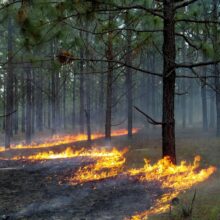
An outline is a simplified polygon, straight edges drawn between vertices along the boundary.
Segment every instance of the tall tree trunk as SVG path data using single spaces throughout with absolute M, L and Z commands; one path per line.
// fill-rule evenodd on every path
M 18 132 L 18 125 L 19 127 L 18 122 L 19 124 L 18 120 L 18 81 L 16 76 L 14 76 L 14 108 L 17 109 L 17 110 L 13 115 L 13 123 L 14 133 L 17 134 Z
M 133 117 L 132 110 L 133 101 L 132 90 L 132 72 L 131 68 L 127 67 L 126 68 L 126 75 L 125 73 L 126 79 L 126 86 L 127 108 L 127 125 L 128 137 L 131 138 L 132 136 L 132 121 Z M 132 32 L 128 30 L 127 33 L 127 43 L 126 60 L 126 64 L 130 66 L 132 65 L 132 53 L 131 42 Z
M 215 95 L 214 91 L 211 91 L 210 96 L 210 109 L 209 116 L 210 114 L 209 121 L 209 126 L 210 128 L 214 128 L 215 126 Z
M 32 92 L 31 75 L 32 75 L 31 68 L 29 65 L 25 68 L 26 70 L 26 105 L 25 126 L 26 124 L 25 131 L 25 136 L 26 144 L 30 144 L 31 142 L 32 128 L 31 124 L 32 125 Z
M 13 67 L 12 63 L 13 55 L 13 36 L 12 31 L 13 33 L 12 26 L 12 20 L 10 16 L 9 15 L 8 26 L 8 64 L 7 68 L 6 85 L 6 116 L 7 114 L 5 121 L 5 148 L 10 148 L 11 139 L 12 129 L 12 119 L 13 115 L 11 114 L 13 110 L 13 82 L 14 78 L 13 73 Z
M 60 79 L 59 72 L 55 72 L 55 128 L 56 132 L 59 130 L 61 121 L 61 108 L 60 103 L 61 105 L 61 101 L 60 96 L 61 98 L 60 91 Z
M 25 83 L 24 74 L 26 74 L 22 72 L 21 75 L 21 130 L 23 134 L 25 131 Z
M 42 131 L 43 127 L 43 92 L 42 94 L 43 84 L 42 73 L 40 72 L 38 72 L 36 81 L 37 85 L 36 92 L 36 127 L 38 131 Z
M 192 127 L 194 120 L 193 121 L 194 108 L 194 83 L 192 79 L 190 82 L 190 94 L 189 98 L 188 111 L 188 121 L 189 125 L 191 125 Z
M 184 94 L 181 97 L 181 105 L 182 121 L 182 128 L 185 128 L 186 126 L 186 95 Z M 182 42 L 182 58 L 183 62 L 186 62 L 187 59 L 186 54 L 186 47 L 184 39 Z M 186 82 L 185 79 L 182 79 L 181 82 L 181 89 L 183 93 L 185 93 L 186 86 Z
M 52 134 L 55 134 L 56 132 L 56 89 L 55 85 L 56 87 L 55 82 L 55 74 L 53 71 L 51 78 L 51 103 L 52 119 Z
M 51 117 L 52 107 L 51 96 L 47 96 L 47 123 L 48 129 L 51 129 Z M 51 83 L 49 79 L 48 84 L 48 91 L 51 91 Z
M 113 59 L 113 49 L 112 38 L 112 34 L 110 31 L 108 38 L 108 44 L 107 48 L 106 55 L 108 62 L 107 82 L 106 103 L 106 110 L 105 129 L 105 138 L 107 139 L 111 139 L 111 128 L 112 110 L 112 93 L 113 75 L 113 63 L 111 62 Z M 109 17 L 109 25 L 112 20 L 112 16 L 110 14 Z
M 102 127 L 104 119 L 104 96 L 105 98 L 104 89 L 104 82 L 105 74 L 104 72 L 100 74 L 99 83 L 99 107 L 98 111 L 99 121 L 99 125 Z M 101 69 L 103 70 L 104 68 L 103 64 Z
M 73 78 L 72 93 L 72 127 L 74 131 L 76 120 L 76 79 L 75 74 L 74 72 Z
M 207 107 L 207 94 L 206 81 L 202 82 L 201 83 L 201 91 L 202 107 L 202 116 L 203 130 L 206 131 L 208 130 L 208 122 Z M 206 74 L 207 68 L 205 67 L 204 66 L 202 70 L 203 71 L 203 75 L 205 78 Z
M 67 82 L 65 78 L 62 80 L 64 80 L 63 89 L 63 126 L 65 130 L 66 128 L 66 82 Z
M 84 63 L 83 60 L 81 60 L 80 65 L 80 117 L 79 115 L 80 131 L 82 133 L 84 133 L 84 109 L 85 111 L 84 106 L 84 75 L 83 71 L 84 67 L 83 68 Z M 81 48 L 80 54 L 80 58 L 83 59 L 83 52 Z
M 32 113 L 31 118 L 31 128 L 32 136 L 35 132 L 35 109 L 36 111 L 35 107 L 36 109 L 35 100 L 36 102 L 35 97 L 35 91 L 36 93 L 35 86 L 35 82 L 36 78 L 35 73 L 32 69 L 31 85 L 31 95 L 32 93 L 31 100 L 31 109 Z
M 182 128 L 185 128 L 186 126 L 186 96 L 184 93 L 181 97 L 181 104 L 182 120 Z M 186 88 L 186 84 L 185 79 L 182 79 L 181 84 L 182 92 L 186 92 L 184 91 Z
M 152 114 L 153 118 L 156 118 L 157 114 L 156 116 L 156 90 L 155 85 L 156 81 L 155 83 L 156 79 L 155 76 L 151 76 L 151 91 L 152 89 L 151 94 L 151 116 Z M 152 71 L 155 72 L 157 71 L 155 71 L 156 69 L 156 57 L 154 53 L 152 55 Z
M 174 110 L 175 88 L 175 80 L 176 76 L 175 67 L 175 59 L 176 55 L 175 46 L 175 21 L 174 0 L 163 0 L 164 24 L 163 35 L 164 39 L 163 46 L 163 57 L 164 61 L 163 72 L 163 107 L 162 130 L 162 151 L 163 157 L 169 156 L 171 160 L 174 164 L 176 163 L 175 140 L 175 127 Z
M 220 136 L 220 88 L 219 71 L 218 64 L 215 64 L 214 67 L 214 74 L 216 77 L 215 76 L 215 81 L 216 99 L 216 105 L 217 123 L 216 134 L 219 138 Z M 217 44 L 218 40 L 218 28 L 216 23 L 213 28 L 213 40 L 214 56 L 216 59 L 217 61 L 218 52 L 219 54 L 219 49 Z M 216 21 L 218 20 L 218 0 L 213 0 L 213 20 Z
M 87 137 L 88 143 L 90 146 L 91 142 L 91 99 L 92 93 L 91 89 L 92 79 L 89 73 L 90 71 L 89 63 L 87 60 L 86 65 L 86 71 L 87 75 L 86 80 L 86 108 L 85 112 L 87 127 Z M 89 52 L 90 51 L 86 50 L 86 59 L 89 59 Z M 88 44 L 88 32 L 86 35 L 86 41 Z

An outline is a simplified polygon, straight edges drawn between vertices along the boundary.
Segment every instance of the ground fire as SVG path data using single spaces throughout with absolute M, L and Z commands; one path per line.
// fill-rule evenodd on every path
M 72 135 L 55 135 L 50 138 L 47 139 L 42 142 L 39 143 L 33 142 L 29 145 L 23 144 L 16 144 L 11 146 L 11 149 L 21 149 L 40 148 L 45 148 L 57 146 L 65 144 L 68 144 L 80 141 L 86 141 L 88 137 L 87 136 L 86 134 L 74 134 Z M 113 137 L 122 136 L 127 134 L 127 130 L 125 129 L 120 129 L 116 130 L 113 130 L 111 136 Z M 102 133 L 94 133 L 91 135 L 91 139 L 93 140 L 97 139 L 102 138 L 106 135 Z M 133 128 L 132 131 L 133 134 L 137 133 L 139 129 L 137 128 Z M 2 146 L 0 146 L 0 152 L 5 150 L 6 149 Z
M 215 172 L 216 168 L 212 166 L 205 169 L 200 169 L 200 157 L 196 155 L 193 164 L 189 164 L 185 161 L 181 161 L 179 165 L 172 164 L 168 157 L 160 160 L 156 164 L 151 165 L 149 160 L 146 159 L 143 167 L 135 169 L 136 168 L 130 169 L 125 165 L 127 149 L 119 150 L 115 148 L 109 149 L 99 147 L 87 149 L 83 148 L 80 149 L 68 147 L 63 152 L 46 151 L 23 157 L 16 156 L 11 159 L 16 160 L 22 160 L 41 161 L 71 158 L 87 158 L 90 160 L 89 164 L 83 165 L 76 170 L 72 171 L 70 176 L 66 177 L 65 183 L 73 186 L 82 185 L 93 182 L 99 182 L 105 180 L 110 180 L 118 177 L 132 179 L 142 184 L 150 182 L 155 182 L 159 183 L 161 188 L 165 192 L 154 202 L 154 206 L 146 210 L 147 211 L 138 212 L 129 217 L 130 216 L 124 217 L 127 219 L 137 220 L 142 219 L 147 219 L 149 215 L 158 214 L 167 211 L 170 207 L 170 202 L 181 193 L 195 185 L 206 180 Z

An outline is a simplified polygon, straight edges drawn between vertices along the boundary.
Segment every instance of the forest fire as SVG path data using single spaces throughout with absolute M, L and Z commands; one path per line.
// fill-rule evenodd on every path
M 109 152 L 105 151 L 99 155 L 101 155 L 101 157 L 97 159 L 97 161 L 93 164 L 88 165 L 81 168 L 75 173 L 73 177 L 72 176 L 69 180 L 71 184 L 75 185 L 87 182 L 100 180 L 116 176 L 121 173 L 122 173 L 123 169 L 123 166 L 125 162 L 125 158 L 124 155 L 127 151 L 126 149 L 122 151 L 118 151 L 117 149 L 113 149 L 113 150 Z M 97 157 L 95 153 L 93 156 Z
M 60 159 L 70 158 L 81 157 L 101 158 L 110 157 L 117 158 L 122 157 L 125 151 L 121 152 L 116 149 L 115 148 L 111 150 L 107 150 L 104 148 L 99 148 L 101 149 L 95 148 L 87 149 L 83 148 L 79 149 L 74 149 L 70 147 L 67 147 L 64 151 L 57 153 L 53 151 L 49 151 L 41 152 L 31 155 L 27 156 L 16 156 L 11 159 L 14 160 L 18 160 L 22 159 L 29 160 L 41 160 Z
M 145 164 L 143 168 L 129 170 L 128 173 L 132 176 L 139 176 L 139 179 L 141 182 L 158 180 L 161 184 L 162 188 L 169 190 L 163 196 L 157 200 L 155 206 L 151 209 L 141 213 L 139 213 L 131 217 L 132 220 L 147 219 L 147 216 L 154 214 L 158 214 L 167 211 L 170 207 L 170 202 L 177 196 L 182 192 L 190 188 L 194 185 L 198 183 L 202 182 L 209 178 L 209 176 L 215 172 L 216 168 L 212 166 L 206 169 L 199 169 L 199 163 L 201 158 L 198 156 L 196 156 L 192 165 L 185 162 L 187 161 L 183 161 L 178 165 L 173 165 L 169 159 L 170 158 L 165 158 L 160 160 L 152 166 L 149 161 L 145 159 Z
M 173 165 L 168 157 L 160 160 L 156 163 L 151 165 L 149 160 L 145 160 L 145 164 L 143 167 L 136 169 L 130 169 L 126 168 L 125 163 L 126 160 L 125 155 L 128 149 L 120 150 L 115 148 L 111 149 L 101 148 L 93 148 L 87 149 L 83 148 L 79 149 L 75 149 L 68 147 L 64 151 L 57 153 L 52 151 L 42 152 L 28 156 L 16 156 L 12 159 L 15 160 L 24 159 L 33 161 L 72 158 L 86 158 L 90 159 L 90 164 L 79 166 L 76 171 L 72 172 L 68 178 L 67 176 L 65 182 L 71 185 L 81 185 L 90 182 L 96 182 L 114 177 L 116 178 L 115 181 L 117 184 L 117 177 L 133 179 L 137 182 L 144 185 L 150 182 L 155 183 L 159 183 L 164 192 L 161 196 L 156 199 L 152 208 L 146 210 L 139 213 L 136 213 L 132 216 L 125 219 L 136 220 L 147 219 L 149 215 L 158 214 L 167 211 L 170 207 L 171 201 L 181 193 L 198 183 L 205 181 L 212 174 L 216 171 L 216 168 L 212 166 L 206 169 L 200 169 L 200 157 L 196 155 L 193 164 L 187 164 L 186 161 L 182 161 L 179 165 Z
M 86 141 L 87 139 L 87 135 L 85 134 L 75 134 L 71 135 L 55 135 L 51 138 L 50 139 L 46 139 L 44 142 L 40 143 L 33 142 L 29 145 L 23 144 L 12 145 L 11 148 L 12 149 L 19 149 L 38 148 L 44 148 L 57 146 L 61 145 L 68 144 L 80 141 Z M 113 137 L 126 135 L 127 134 L 127 130 L 125 129 L 120 129 L 116 130 L 113 130 L 111 136 Z M 94 133 L 91 135 L 91 139 L 93 140 L 97 139 L 102 138 L 105 136 L 103 133 Z M 133 128 L 132 131 L 133 134 L 137 133 L 139 129 L 137 128 Z M 0 152 L 5 150 L 5 148 L 1 146 L 0 148 Z

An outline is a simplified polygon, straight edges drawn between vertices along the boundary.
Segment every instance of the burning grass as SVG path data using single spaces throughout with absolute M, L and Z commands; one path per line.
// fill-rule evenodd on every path
M 91 148 L 87 149 L 83 148 L 79 149 L 67 148 L 63 151 L 57 153 L 53 151 L 42 152 L 28 156 L 19 157 L 17 156 L 12 159 L 17 160 L 22 159 L 36 161 L 62 159 L 69 158 L 88 158 L 90 163 L 82 164 L 76 169 L 74 169 L 65 177 L 63 182 L 68 185 L 74 187 L 78 185 L 82 187 L 86 186 L 91 183 L 98 184 L 103 182 L 103 181 L 107 183 L 112 181 L 113 176 L 115 179 L 115 185 L 116 189 L 119 182 L 119 177 L 123 177 L 127 181 L 131 180 L 133 184 L 137 183 L 145 186 L 150 183 L 154 184 L 158 184 L 163 192 L 163 194 L 158 196 L 154 201 L 151 208 L 146 204 L 146 211 L 142 210 L 136 210 L 139 212 L 131 214 L 127 219 L 137 220 L 146 219 L 150 216 L 166 212 L 170 207 L 171 201 L 182 193 L 199 183 L 200 183 L 208 179 L 216 170 L 216 168 L 212 166 L 202 169 L 200 163 L 200 157 L 196 156 L 192 164 L 188 163 L 185 161 L 181 161 L 179 165 L 173 165 L 167 157 L 152 164 L 146 158 L 143 166 L 139 168 L 128 168 L 126 165 L 126 155 L 125 157 L 126 150 L 109 149 L 101 148 Z M 129 190 L 125 192 L 129 194 Z
M 44 140 L 44 142 L 40 143 L 33 142 L 29 145 L 23 144 L 12 145 L 11 148 L 12 149 L 28 149 L 35 148 L 33 149 L 40 148 L 45 148 L 63 145 L 72 143 L 80 141 L 86 141 L 87 139 L 87 135 L 85 134 L 75 134 L 71 135 L 55 135 L 48 139 Z M 122 136 L 127 134 L 127 130 L 125 129 L 120 129 L 116 130 L 113 130 L 111 136 L 113 137 Z M 105 137 L 106 136 L 102 133 L 95 133 L 91 135 L 91 139 L 94 140 Z M 133 134 L 137 133 L 139 129 L 137 128 L 133 128 L 132 131 Z M 2 146 L 0 146 L 0 152 L 5 150 L 6 149 Z
M 25 157 L 13 157 L 14 160 L 20 159 L 37 160 L 60 159 L 64 158 L 87 157 L 94 160 L 95 162 L 81 167 L 76 171 L 75 171 L 71 177 L 67 178 L 69 184 L 74 185 L 83 184 L 89 182 L 98 181 L 121 175 L 127 176 L 135 179 L 142 183 L 147 182 L 160 182 L 162 189 L 165 189 L 166 193 L 156 200 L 154 207 L 145 211 L 134 215 L 130 219 L 134 220 L 141 219 L 146 219 L 150 215 L 162 213 L 169 209 L 171 200 L 178 196 L 182 192 L 201 182 L 205 181 L 209 176 L 215 172 L 216 168 L 211 166 L 206 169 L 200 169 L 200 157 L 196 156 L 193 163 L 188 165 L 186 161 L 182 161 L 179 165 L 172 164 L 168 157 L 160 160 L 154 164 L 150 164 L 149 160 L 145 159 L 145 163 L 143 167 L 136 169 L 137 168 L 129 169 L 125 169 L 125 160 L 126 162 L 125 154 L 127 150 L 120 151 L 116 149 L 109 150 L 104 148 L 100 149 L 96 148 L 87 149 L 83 148 L 78 150 L 70 148 L 68 148 L 58 154 L 52 151 L 39 153 Z
M 156 202 L 155 206 L 151 209 L 141 213 L 138 213 L 130 218 L 133 220 L 147 219 L 149 215 L 162 213 L 166 211 L 170 208 L 171 201 L 176 197 L 182 192 L 201 182 L 205 181 L 211 175 L 216 171 L 216 168 L 212 166 L 206 169 L 200 169 L 200 157 L 196 156 L 193 164 L 187 164 L 186 161 L 182 161 L 179 165 L 173 165 L 168 157 L 160 160 L 156 164 L 151 165 L 148 160 L 145 160 L 145 164 L 143 168 L 137 169 L 131 169 L 129 172 L 130 175 L 140 175 L 138 179 L 142 182 L 147 181 L 153 181 L 157 180 L 160 182 L 163 189 L 169 189 L 167 194 L 166 192 L 161 198 L 159 198 Z

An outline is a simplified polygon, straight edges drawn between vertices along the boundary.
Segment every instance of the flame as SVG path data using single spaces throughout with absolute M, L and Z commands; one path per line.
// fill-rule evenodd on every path
M 26 156 L 16 156 L 11 159 L 14 160 L 18 160 L 22 159 L 27 160 L 41 160 L 60 159 L 68 158 L 81 157 L 88 157 L 95 158 L 102 157 L 100 158 L 110 157 L 114 158 L 122 156 L 122 152 L 123 152 L 124 154 L 125 150 L 121 152 L 114 148 L 112 150 L 108 150 L 104 148 L 98 148 L 100 149 L 95 148 L 87 149 L 83 148 L 79 149 L 74 149 L 70 147 L 68 147 L 63 151 L 58 153 L 51 150 L 52 151 L 40 152 L 32 155 Z
M 33 142 L 29 145 L 22 144 L 14 145 L 11 146 L 11 149 L 19 149 L 38 148 L 44 148 L 68 144 L 80 141 L 86 141 L 87 139 L 87 135 L 85 134 L 76 134 L 72 135 L 55 135 L 51 138 L 50 139 L 46 139 L 43 143 L 39 143 Z M 125 129 L 120 129 L 112 131 L 112 137 L 118 136 L 122 136 L 127 134 L 127 130 Z M 102 138 L 105 136 L 103 133 L 95 133 L 91 135 L 91 139 L 93 140 L 97 139 Z M 137 133 L 139 129 L 137 128 L 133 128 L 132 131 L 132 133 Z M 2 146 L 0 146 L 0 152 L 5 150 L 6 149 Z
M 87 183 L 85 182 L 95 181 L 112 177 L 116 176 L 121 173 L 122 173 L 123 169 L 123 166 L 126 160 L 125 159 L 124 155 L 127 151 L 126 149 L 122 151 L 118 151 L 118 150 L 114 148 L 114 149 L 108 152 L 104 151 L 101 157 L 97 159 L 97 161 L 93 164 L 88 165 L 81 168 L 74 174 L 74 176 L 69 179 L 70 183 L 74 185 L 78 184 Z
M 160 182 L 163 189 L 169 189 L 169 192 L 164 194 L 162 197 L 157 200 L 153 208 L 149 210 L 136 214 L 129 219 L 134 220 L 148 219 L 149 215 L 162 213 L 166 211 L 170 208 L 170 203 L 172 199 L 176 197 L 182 192 L 190 188 L 194 185 L 198 183 L 202 182 L 209 178 L 209 176 L 213 174 L 216 170 L 216 168 L 212 166 L 206 169 L 199 170 L 200 160 L 201 160 L 200 156 L 196 156 L 194 160 L 193 164 L 187 164 L 186 161 L 182 161 L 179 165 L 174 165 L 168 157 L 163 158 L 153 165 L 150 164 L 149 160 L 145 160 L 145 164 L 143 168 L 137 169 L 132 169 L 128 171 L 129 175 L 133 176 L 137 176 L 141 182 L 148 181 L 155 181 L 155 180 Z
M 91 158 L 93 162 L 88 165 L 81 167 L 70 177 L 66 180 L 72 185 L 83 184 L 92 181 L 97 181 L 113 177 L 120 175 L 124 175 L 125 177 L 134 178 L 143 183 L 151 181 L 160 183 L 165 192 L 161 197 L 156 200 L 154 206 L 150 209 L 136 214 L 126 219 L 135 220 L 148 219 L 148 216 L 165 212 L 171 207 L 171 201 L 181 193 L 195 185 L 206 180 L 216 171 L 215 167 L 211 166 L 205 169 L 200 169 L 200 156 L 196 156 L 192 164 L 183 161 L 178 165 L 174 165 L 168 157 L 163 158 L 154 164 L 151 164 L 149 160 L 145 159 L 145 163 L 143 167 L 136 169 L 124 169 L 125 161 L 126 161 L 125 156 L 126 150 L 108 149 L 105 148 L 75 149 L 68 147 L 63 151 L 57 153 L 53 151 L 42 152 L 28 156 L 16 156 L 12 159 L 16 160 L 20 159 L 37 160 L 56 159 L 63 158 L 86 157 Z M 87 135 L 66 135 L 64 136 L 55 136 L 48 142 L 29 146 L 21 145 L 14 146 L 14 148 L 37 148 L 53 146 L 70 143 L 81 140 L 87 140 Z M 118 130 L 112 133 L 112 136 L 118 136 L 127 134 L 127 130 Z M 93 134 L 92 139 L 103 137 L 103 134 Z M 133 131 L 138 132 L 138 129 Z
M 104 179 L 116 176 L 123 171 L 123 166 L 125 162 L 125 158 L 124 155 L 127 151 L 127 149 L 120 151 L 115 148 L 108 150 L 104 148 L 99 149 L 95 148 L 87 149 L 83 148 L 78 150 L 68 147 L 63 151 L 59 153 L 56 153 L 52 151 L 44 152 L 39 152 L 39 153 L 27 156 L 16 156 L 11 159 L 14 160 L 18 160 L 22 159 L 35 161 L 38 160 L 59 159 L 66 158 L 83 157 L 87 157 L 95 160 L 95 163 L 85 166 L 79 169 L 74 175 L 74 177 L 69 178 L 69 182 L 74 185 L 97 180 Z

